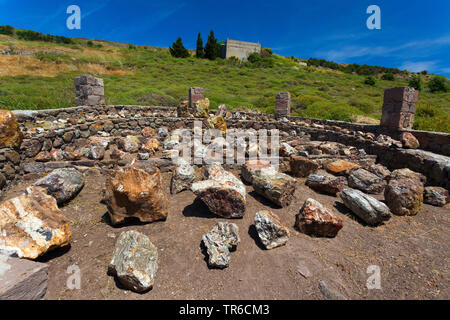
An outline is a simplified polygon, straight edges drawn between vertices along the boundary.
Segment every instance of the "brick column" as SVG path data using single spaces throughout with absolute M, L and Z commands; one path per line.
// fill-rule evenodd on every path
M 193 87 L 189 88 L 189 109 L 190 113 L 194 114 L 195 107 L 194 103 L 200 100 L 203 100 L 204 98 L 204 89 L 199 87 Z
M 290 116 L 291 106 L 291 96 L 289 92 L 281 92 L 283 93 L 279 93 L 276 95 L 275 114 L 276 118 Z
M 75 77 L 74 84 L 76 92 L 76 106 L 88 106 L 103 105 L 105 104 L 104 91 L 104 83 L 103 79 L 93 77 L 86 75 L 81 75 L 83 76 Z
M 412 129 L 418 96 L 419 92 L 410 87 L 397 87 L 399 88 L 386 89 L 384 95 L 384 103 L 382 109 L 382 117 L 380 125 L 395 130 Z

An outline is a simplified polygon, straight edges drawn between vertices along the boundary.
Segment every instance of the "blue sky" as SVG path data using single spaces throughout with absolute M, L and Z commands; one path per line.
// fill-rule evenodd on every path
M 420 71 L 425 70 L 450 77 L 450 0 L 430 0 L 426 1 L 412 0 L 307 0 L 288 1 L 242 0 L 210 1 L 196 0 L 141 0 L 89 0 L 50 0 L 42 1 L 20 0 L 0 0 L 0 23 L 56 35 L 93 38 L 123 42 L 168 47 L 180 35 L 186 47 L 195 48 L 197 33 L 201 31 L 205 43 L 209 32 L 212 28 L 220 40 L 232 39 L 259 42 L 265 47 L 271 48 L 280 55 L 304 58 L 315 57 L 341 62 L 375 65 Z M 68 30 L 66 26 L 67 7 L 74 4 L 80 6 L 82 15 L 81 30 Z M 369 5 L 378 5 L 381 9 L 381 30 L 370 30 L 365 26 L 369 15 L 365 12 Z

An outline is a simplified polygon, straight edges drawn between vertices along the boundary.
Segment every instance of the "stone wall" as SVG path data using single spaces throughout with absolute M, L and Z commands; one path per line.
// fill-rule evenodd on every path
M 99 78 L 95 78 L 87 75 L 83 75 L 75 78 L 74 83 L 76 94 L 76 106 L 88 106 L 103 105 L 105 104 L 104 87 L 104 83 L 103 79 Z

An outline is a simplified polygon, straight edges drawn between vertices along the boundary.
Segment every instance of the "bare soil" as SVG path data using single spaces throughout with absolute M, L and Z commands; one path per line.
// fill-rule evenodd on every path
M 230 220 L 239 226 L 241 241 L 236 251 L 231 253 L 230 266 L 223 270 L 209 269 L 201 245 L 201 236 L 212 229 L 216 222 L 226 220 L 210 213 L 190 190 L 170 197 L 170 209 L 167 221 L 147 224 L 131 222 L 119 227 L 114 227 L 109 224 L 106 207 L 100 203 L 105 177 L 98 168 L 85 171 L 85 187 L 77 197 L 61 209 L 70 221 L 73 239 L 70 247 L 48 253 L 39 260 L 49 264 L 49 281 L 46 299 L 196 299 L 325 299 L 318 285 L 319 280 L 324 280 L 330 290 L 336 290 L 349 299 L 449 299 L 449 205 L 443 208 L 424 205 L 419 215 L 412 217 L 393 216 L 386 224 L 375 227 L 369 227 L 355 217 L 344 207 L 339 198 L 317 193 L 304 185 L 304 179 L 299 179 L 294 201 L 286 208 L 277 208 L 254 193 L 251 186 L 247 186 L 248 195 L 246 215 L 242 219 Z M 122 289 L 113 277 L 107 275 L 107 268 L 118 234 L 131 228 L 147 235 L 159 250 L 159 266 L 153 289 L 143 295 Z M 314 238 L 298 232 L 294 227 L 295 216 L 308 197 L 314 198 L 335 211 L 344 221 L 344 227 L 335 238 Z M 291 237 L 286 246 L 266 251 L 259 240 L 253 224 L 256 211 L 270 207 L 290 229 Z M 27 186 L 38 179 L 39 175 L 28 175 L 0 198 L 4 200 L 22 193 Z M 75 263 L 81 270 L 81 289 L 69 290 L 66 284 L 69 275 L 66 270 Z M 367 289 L 366 281 L 373 273 L 366 273 L 369 265 L 378 265 L 381 270 L 381 289 Z M 168 195 L 171 173 L 164 173 L 165 188 Z

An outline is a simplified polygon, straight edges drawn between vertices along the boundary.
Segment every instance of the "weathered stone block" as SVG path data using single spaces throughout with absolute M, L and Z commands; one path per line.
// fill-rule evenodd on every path
M 288 92 L 277 93 L 276 98 L 275 111 L 275 115 L 277 118 L 280 117 L 285 117 L 290 115 L 291 107 L 291 96 L 289 92 Z
M 191 87 L 189 90 L 189 106 L 191 113 L 194 113 L 195 103 L 196 102 L 204 99 L 204 89 L 199 87 Z
M 402 129 L 411 129 L 414 121 L 414 115 L 416 111 L 416 105 L 418 98 L 418 92 L 414 88 L 406 87 L 399 87 L 386 90 L 384 96 L 384 102 L 382 112 L 381 126 L 388 127 L 395 130 Z

